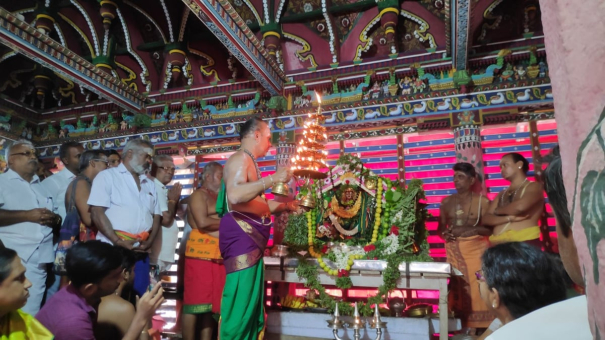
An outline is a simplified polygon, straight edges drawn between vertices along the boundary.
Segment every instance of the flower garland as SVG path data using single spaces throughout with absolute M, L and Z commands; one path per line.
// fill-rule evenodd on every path
M 294 249 L 308 249 L 308 255 L 316 259 L 320 268 L 330 275 L 335 277 L 336 287 L 343 289 L 350 288 L 352 284 L 349 274 L 355 259 L 385 260 L 388 266 L 383 272 L 383 284 L 378 289 L 377 295 L 369 298 L 367 303 L 362 305 L 360 311 L 364 315 L 370 315 L 373 304 L 382 303 L 389 291 L 396 288 L 396 283 L 400 276 L 399 265 L 404 262 L 415 261 L 433 261 L 428 254 L 427 230 L 424 223 L 428 215 L 423 205 L 424 193 L 421 180 L 412 180 L 407 187 L 399 187 L 397 182 L 376 176 L 364 166 L 357 157 L 346 155 L 337 162 L 347 171 L 353 172 L 360 177 L 359 183 L 377 182 L 371 233 L 341 241 L 340 246 L 329 248 L 317 233 L 318 223 L 323 224 L 326 211 L 333 210 L 334 206 L 328 197 L 324 197 L 319 189 L 320 183 L 310 185 L 304 189 L 305 195 L 311 192 L 317 203 L 317 207 L 301 215 L 290 215 L 283 241 Z M 300 256 L 297 274 L 307 287 L 318 291 L 320 295 L 320 304 L 332 311 L 336 303 L 320 284 L 317 267 Z M 348 314 L 347 304 L 341 301 L 339 308 L 344 315 Z

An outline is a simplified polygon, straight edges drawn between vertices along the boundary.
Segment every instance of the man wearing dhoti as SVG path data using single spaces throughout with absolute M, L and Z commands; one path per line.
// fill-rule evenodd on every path
M 454 183 L 457 193 L 443 199 L 440 207 L 439 232 L 446 242 L 447 261 L 462 272 L 463 276 L 454 278 L 450 284 L 450 299 L 452 308 L 461 319 L 463 327 L 471 329 L 482 328 L 487 328 L 494 318 L 481 298 L 475 272 L 481 269 L 481 257 L 483 253 L 489 246 L 487 236 L 491 235 L 491 230 L 481 225 L 481 218 L 486 213 L 489 206 L 489 200 L 478 193 L 474 193 L 471 189 L 476 179 L 476 172 L 474 166 L 468 163 L 458 163 L 453 166 L 454 174 Z
M 243 340 L 262 339 L 264 334 L 264 272 L 263 253 L 269 239 L 272 224 L 270 215 L 286 211 L 294 211 L 297 207 L 296 202 L 283 203 L 267 200 L 263 193 L 278 182 L 287 183 L 292 177 L 292 172 L 284 167 L 272 175 L 262 177 L 256 158 L 265 156 L 271 146 L 271 133 L 268 125 L 259 118 L 255 117 L 243 124 L 240 132 L 241 148 L 228 159 L 224 169 L 224 187 L 219 195 L 217 206 L 217 212 L 227 211 L 220 221 L 219 232 L 219 247 L 224 263 L 226 278 L 221 305 L 220 339 L 234 339 Z

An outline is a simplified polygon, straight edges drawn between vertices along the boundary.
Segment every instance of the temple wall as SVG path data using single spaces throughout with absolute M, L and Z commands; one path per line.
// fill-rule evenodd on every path
M 573 230 L 581 264 L 584 271 L 587 288 L 589 315 L 591 328 L 597 340 L 605 331 L 605 241 L 605 225 L 602 220 L 601 213 L 605 208 L 605 200 L 602 200 L 604 179 L 602 175 L 605 167 L 605 147 L 602 137 L 605 100 L 605 22 L 602 17 L 605 12 L 605 2 L 598 0 L 592 0 L 580 2 L 571 0 L 540 0 L 547 53 L 553 90 L 557 124 L 566 128 L 558 130 L 563 160 L 563 170 L 568 200 L 572 215 Z

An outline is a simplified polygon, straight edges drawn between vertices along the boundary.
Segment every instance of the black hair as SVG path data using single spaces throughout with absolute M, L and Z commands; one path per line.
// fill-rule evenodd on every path
M 88 150 L 84 152 L 83 152 L 81 156 L 80 155 L 79 170 L 80 173 L 87 169 L 89 166 L 91 160 L 95 159 L 99 159 L 101 156 L 106 155 L 106 152 L 102 150 Z
M 14 260 L 17 256 L 17 252 L 9 248 L 5 248 L 4 246 L 0 246 L 0 284 L 10 275 L 11 271 L 11 265 Z
M 525 157 L 518 153 L 507 153 L 509 154 L 505 154 L 502 158 L 509 156 L 511 157 L 514 163 L 523 162 L 522 169 L 525 175 L 529 170 L 529 163 L 527 159 Z
M 117 155 L 121 161 L 122 156 L 121 158 L 121 156 L 116 150 L 112 149 L 111 150 L 107 150 L 107 155 L 108 157 L 112 155 Z
M 86 242 L 74 244 L 67 252 L 65 263 L 68 278 L 70 279 L 73 286 L 77 288 L 89 283 L 98 283 L 104 279 L 110 272 L 122 266 L 122 255 L 118 247 L 99 241 L 94 240 Z
M 259 129 L 259 124 L 265 122 L 260 118 L 255 116 L 246 121 L 241 127 L 240 132 L 240 141 L 251 133 L 253 133 Z
M 77 148 L 82 146 L 80 143 L 72 141 L 64 143 L 60 146 L 59 154 L 60 160 L 63 161 L 67 156 L 68 150 L 71 148 Z
M 508 309 L 512 316 L 516 319 L 545 306 L 564 300 L 566 296 L 566 286 L 564 280 L 564 271 L 560 262 L 555 261 L 549 254 L 543 252 L 537 247 L 521 242 L 499 244 L 487 249 L 482 256 L 482 268 L 485 279 L 488 286 L 497 290 L 502 304 Z
M 135 265 L 136 261 L 136 257 L 134 252 L 133 251 L 123 247 L 118 247 L 119 252 L 120 251 L 122 258 L 122 268 L 124 268 L 128 273 L 132 270 Z
M 472 164 L 464 162 L 460 162 L 453 165 L 453 171 L 458 171 L 462 172 L 471 178 L 475 178 L 476 176 L 476 172 L 475 168 Z
M 569 236 L 571 228 L 571 219 L 567 204 L 566 190 L 563 182 L 562 169 L 562 163 L 558 145 L 552 149 L 550 154 L 543 161 L 549 163 L 547 167 L 544 171 L 544 189 L 545 191 L 562 232 L 565 237 Z

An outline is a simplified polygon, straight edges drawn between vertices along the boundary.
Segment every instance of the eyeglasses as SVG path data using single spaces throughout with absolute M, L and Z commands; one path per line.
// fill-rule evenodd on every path
M 171 172 L 174 173 L 176 169 L 175 167 L 165 167 L 161 166 L 163 167 L 158 167 L 158 169 L 162 169 L 167 172 Z
M 483 271 L 481 270 L 479 270 L 475 272 L 476 277 L 478 281 L 486 281 L 485 276 L 484 278 Z
M 11 156 L 16 155 L 20 155 L 25 156 L 29 158 L 33 156 L 35 158 L 37 158 L 37 152 L 32 150 L 33 151 L 29 151 L 16 153 L 11 154 Z
M 109 161 L 101 159 L 93 159 L 90 161 L 96 161 L 104 163 L 108 166 L 109 165 Z

